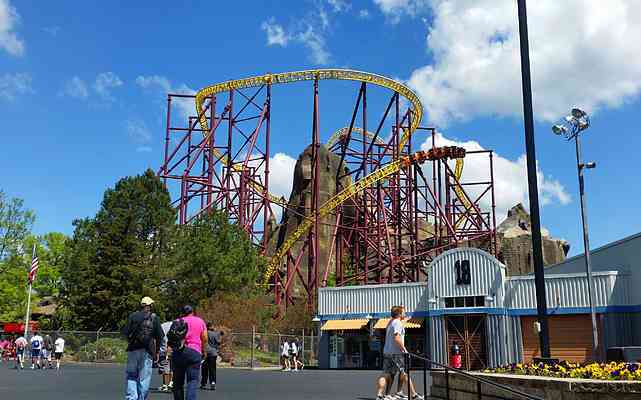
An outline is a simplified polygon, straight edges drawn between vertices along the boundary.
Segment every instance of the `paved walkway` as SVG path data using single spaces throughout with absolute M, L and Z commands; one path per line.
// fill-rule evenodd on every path
M 288 373 L 266 370 L 253 371 L 233 369 L 219 369 L 217 390 L 213 392 L 203 391 L 199 393 L 198 399 L 236 400 L 241 399 L 280 400 L 288 399 L 331 400 L 349 399 L 358 400 L 375 399 L 374 387 L 378 371 L 343 371 L 309 370 Z M 58 373 L 54 370 L 32 370 L 28 369 L 17 371 L 9 368 L 4 364 L 0 364 L 0 399 L 95 400 L 103 400 L 124 399 L 124 366 L 110 365 L 66 365 Z M 159 393 L 152 393 L 149 400 L 172 399 L 171 394 Z M 160 385 L 159 376 L 153 375 L 152 388 Z M 422 393 L 422 383 L 417 381 L 417 389 Z

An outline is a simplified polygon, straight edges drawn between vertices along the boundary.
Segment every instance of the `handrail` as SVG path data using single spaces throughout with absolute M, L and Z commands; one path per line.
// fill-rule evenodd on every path
M 545 400 L 545 399 L 534 395 L 522 392 L 509 386 L 497 383 L 485 378 L 474 375 L 459 369 L 453 368 L 413 353 L 405 353 L 408 358 L 413 357 L 421 360 L 425 363 L 429 363 L 437 366 L 445 370 L 460 374 L 477 382 L 481 382 L 488 385 L 520 396 L 528 400 Z M 424 369 L 426 368 L 424 363 Z M 409 374 L 409 367 L 408 372 Z

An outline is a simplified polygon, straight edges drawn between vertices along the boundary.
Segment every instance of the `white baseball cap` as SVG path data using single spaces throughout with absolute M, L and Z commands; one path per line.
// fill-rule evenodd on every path
M 147 296 L 146 296 L 142 298 L 141 303 L 143 305 L 149 306 L 153 304 L 154 302 L 155 301 L 151 298 Z

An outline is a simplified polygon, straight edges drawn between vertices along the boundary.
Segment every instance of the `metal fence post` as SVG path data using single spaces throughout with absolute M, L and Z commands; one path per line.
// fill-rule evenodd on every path
M 423 387 L 424 389 L 423 394 L 425 400 L 427 397 L 427 361 L 423 360 Z
M 253 370 L 254 367 L 254 358 L 255 340 L 255 326 L 252 326 L 252 331 L 251 350 L 251 358 L 250 365 Z
M 305 330 L 306 329 L 302 328 L 302 337 L 300 353 L 301 361 L 304 365 L 305 361 Z
M 478 400 L 482 400 L 482 385 L 481 381 L 477 381 L 477 398 Z
M 444 370 L 445 374 L 446 398 L 448 400 L 450 400 L 449 380 L 449 376 L 448 369 L 446 369 Z
M 408 398 L 412 398 L 411 385 L 411 379 L 410 375 L 411 367 L 411 358 L 409 353 L 405 353 L 405 365 L 407 380 L 407 392 Z

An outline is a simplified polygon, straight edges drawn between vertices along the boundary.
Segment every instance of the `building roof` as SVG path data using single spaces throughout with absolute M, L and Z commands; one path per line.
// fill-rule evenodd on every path
M 641 232 L 634 234 L 629 236 L 610 243 L 606 244 L 595 249 L 591 249 L 590 252 L 592 254 L 605 250 L 636 239 L 641 238 Z M 548 268 L 564 264 L 584 257 L 584 253 L 580 253 L 567 259 L 560 263 L 552 265 L 545 267 Z

